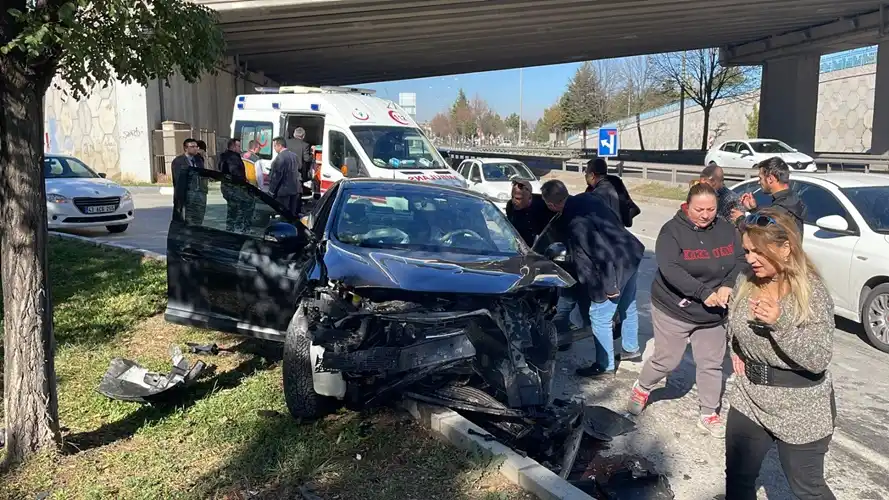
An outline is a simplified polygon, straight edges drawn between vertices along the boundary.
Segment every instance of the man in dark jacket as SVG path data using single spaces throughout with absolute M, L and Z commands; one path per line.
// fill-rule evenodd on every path
M 533 246 L 535 240 L 541 233 L 555 214 L 547 206 L 540 194 L 533 194 L 531 185 L 528 181 L 516 180 L 512 184 L 511 200 L 507 203 L 506 210 L 507 218 L 528 246 Z
M 616 175 L 608 174 L 608 167 L 606 161 L 600 157 L 587 162 L 585 175 L 588 186 L 585 192 L 595 194 L 600 197 L 616 212 L 625 227 L 632 227 L 632 219 L 640 214 L 641 210 L 633 201 L 625 185 L 620 177 Z
M 246 233 L 251 225 L 255 200 L 247 188 L 239 183 L 247 181 L 245 166 L 241 156 L 241 140 L 232 138 L 227 143 L 227 150 L 220 154 L 217 165 L 217 170 L 224 174 L 231 176 L 236 182 L 224 181 L 220 189 L 223 196 L 227 203 L 226 227 L 228 231 Z
M 644 253 L 644 246 L 626 227 L 610 207 L 597 196 L 587 193 L 570 197 L 567 188 L 560 180 L 546 181 L 541 189 L 543 197 L 550 209 L 561 214 L 556 222 L 567 241 L 568 250 L 574 265 L 578 280 L 584 287 L 592 303 L 589 312 L 596 343 L 596 362 L 591 366 L 577 370 L 578 375 L 595 377 L 615 374 L 614 342 L 612 328 L 612 320 L 617 312 L 623 321 L 622 343 L 624 350 L 632 356 L 640 351 L 638 344 L 638 315 L 636 305 L 636 284 L 637 272 Z
M 300 183 L 304 182 L 310 179 L 310 169 L 314 161 L 310 144 L 305 141 L 305 131 L 302 127 L 298 127 L 293 131 L 292 139 L 288 139 L 286 146 L 288 150 L 295 154 L 298 160 L 297 164 L 300 175 Z
M 302 185 L 299 167 L 300 163 L 299 157 L 287 148 L 285 140 L 281 137 L 273 139 L 273 147 L 277 154 L 271 164 L 270 171 L 269 192 L 274 198 L 291 211 L 292 215 L 299 215 L 301 207 Z
M 198 225 L 202 224 L 206 210 L 208 187 L 207 179 L 199 176 L 186 176 L 188 169 L 205 169 L 204 159 L 200 154 L 198 142 L 192 138 L 188 138 L 183 141 L 184 152 L 172 160 L 171 167 L 174 190 L 187 189 L 186 195 L 185 218 L 187 224 Z M 182 183 L 181 179 L 189 179 L 187 184 Z
M 790 178 L 790 170 L 787 164 L 781 158 L 775 157 L 761 162 L 756 166 L 759 170 L 759 183 L 764 192 L 772 195 L 772 201 L 771 205 L 786 212 L 793 217 L 797 225 L 801 239 L 804 235 L 804 221 L 807 213 L 805 205 L 796 194 L 792 192 L 789 186 Z M 741 202 L 750 212 L 756 212 L 758 208 L 755 198 L 751 193 L 745 193 L 741 198 Z

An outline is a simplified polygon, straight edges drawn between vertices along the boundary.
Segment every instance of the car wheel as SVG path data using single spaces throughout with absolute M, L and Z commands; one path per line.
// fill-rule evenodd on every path
M 718 166 L 718 164 L 714 161 L 710 161 L 708 165 L 709 166 Z
M 122 233 L 127 230 L 128 226 L 128 224 L 122 224 L 124 225 L 120 225 L 106 226 L 106 229 L 111 233 Z
M 884 352 L 889 352 L 889 282 L 876 287 L 867 295 L 862 308 L 862 321 L 866 335 L 874 347 Z
M 282 369 L 283 373 L 283 387 L 286 405 L 290 414 L 296 419 L 313 420 L 324 416 L 331 403 L 331 398 L 319 395 L 314 391 L 313 376 L 314 370 L 311 357 L 311 340 L 308 335 L 308 320 L 305 315 L 304 306 L 300 305 L 293 317 L 288 327 L 284 344 Z

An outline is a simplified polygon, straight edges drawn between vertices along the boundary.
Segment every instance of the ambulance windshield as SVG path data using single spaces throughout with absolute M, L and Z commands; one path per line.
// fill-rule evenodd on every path
M 394 169 L 440 169 L 447 165 L 438 151 L 424 135 L 417 128 L 378 126 L 354 126 L 350 128 L 375 167 Z

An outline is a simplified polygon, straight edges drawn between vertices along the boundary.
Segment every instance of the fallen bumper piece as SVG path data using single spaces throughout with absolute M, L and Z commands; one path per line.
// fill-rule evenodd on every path
M 169 373 L 152 372 L 131 360 L 120 358 L 113 358 L 98 388 L 98 392 L 112 399 L 126 401 L 152 403 L 167 401 L 176 389 L 187 387 L 197 380 L 208 366 L 202 361 L 198 361 L 190 366 L 179 348 L 174 346 L 171 350 L 172 368 Z

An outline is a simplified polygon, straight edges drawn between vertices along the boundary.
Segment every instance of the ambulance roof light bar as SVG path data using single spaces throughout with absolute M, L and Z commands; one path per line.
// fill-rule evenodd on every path
M 331 93 L 356 93 L 364 95 L 373 95 L 377 92 L 371 89 L 367 89 L 351 87 L 325 86 L 318 87 L 298 86 L 283 86 L 279 87 L 255 87 L 256 92 L 262 94 L 286 94 Z

